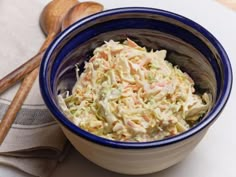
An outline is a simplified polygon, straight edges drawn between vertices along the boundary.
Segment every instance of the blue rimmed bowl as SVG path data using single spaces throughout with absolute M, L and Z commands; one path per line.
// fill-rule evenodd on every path
M 232 85 L 232 72 L 230 62 L 224 49 L 214 36 L 205 29 L 196 23 L 182 16 L 169 12 L 161 10 L 149 8 L 120 8 L 106 11 L 90 16 L 79 21 L 68 28 L 55 39 L 48 49 L 43 58 L 40 70 L 40 87 L 43 99 L 48 108 L 61 127 L 65 134 L 77 150 L 88 159 L 100 166 L 113 171 L 126 174 L 144 174 L 156 172 L 169 167 L 184 159 L 200 141 L 213 123 L 222 111 L 229 97 Z M 211 110 L 207 113 L 203 119 L 189 130 L 179 135 L 162 140 L 157 141 L 140 143 L 118 142 L 98 137 L 81 129 L 68 120 L 58 105 L 57 94 L 67 90 L 71 90 L 76 81 L 75 64 L 79 64 L 81 72 L 83 70 L 84 62 L 90 58 L 94 49 L 110 39 L 122 41 L 128 37 L 142 46 L 145 46 L 149 49 L 167 49 L 168 53 L 167 60 L 177 65 L 183 70 L 190 74 L 196 84 L 197 89 L 200 93 L 206 91 L 211 93 L 213 97 L 213 104 Z

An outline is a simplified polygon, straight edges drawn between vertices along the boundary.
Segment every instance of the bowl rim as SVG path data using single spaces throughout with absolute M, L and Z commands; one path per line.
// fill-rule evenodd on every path
M 123 8 L 116 8 L 108 10 L 103 11 L 93 15 L 89 16 L 78 21 L 65 30 L 60 34 L 56 38 L 51 44 L 48 48 L 44 55 L 42 60 L 40 69 L 39 78 L 40 88 L 41 94 L 46 105 L 55 118 L 65 127 L 71 131 L 75 134 L 92 142 L 98 144 L 109 147 L 125 149 L 138 149 L 158 147 L 168 145 L 182 141 L 194 135 L 202 130 L 212 123 L 213 123 L 222 111 L 230 95 L 232 87 L 233 79 L 233 75 L 231 66 L 230 61 L 224 49 L 218 40 L 207 30 L 203 27 L 197 23 L 185 17 L 169 11 L 154 8 L 144 7 L 125 7 Z M 63 39 L 69 34 L 78 28 L 86 23 L 88 23 L 95 19 L 111 15 L 117 14 L 121 14 L 123 13 L 145 13 L 156 14 L 167 17 L 172 18 L 185 24 L 195 29 L 206 37 L 218 51 L 223 64 L 224 78 L 225 81 L 222 87 L 222 92 L 214 106 L 207 116 L 203 120 L 193 127 L 186 131 L 178 135 L 160 140 L 153 141 L 147 142 L 124 142 L 111 140 L 100 137 L 90 133 L 78 127 L 69 120 L 66 117 L 59 109 L 56 103 L 51 97 L 49 86 L 47 80 L 47 70 L 49 61 L 52 54 L 54 50 Z

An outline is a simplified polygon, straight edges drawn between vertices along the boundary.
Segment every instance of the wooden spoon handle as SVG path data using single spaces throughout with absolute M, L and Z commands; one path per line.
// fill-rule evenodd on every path
M 4 77 L 0 80 L 0 94 L 2 93 L 12 86 L 18 81 L 22 79 L 34 69 L 38 66 L 39 66 L 41 59 L 44 53 L 44 50 L 33 57 L 25 63 L 17 68 L 13 71 Z
M 34 82 L 36 79 L 38 75 L 39 69 L 39 67 L 38 67 L 25 77 L 22 83 L 15 96 L 7 110 L 0 124 L 0 145 L 3 142 L 11 126 L 15 120 L 16 116 L 25 100 L 32 87 Z M 40 50 L 41 51 L 48 47 L 51 41 L 54 39 L 55 35 L 56 34 L 52 33 L 51 34 L 50 33 L 42 46 Z
M 0 80 L 0 94 L 2 93 L 12 86 L 18 81 L 22 79 L 28 74 L 40 65 L 41 60 L 44 54 L 46 49 L 54 38 L 55 38 L 56 33 L 51 33 L 47 38 L 40 49 L 40 52 L 25 63 L 17 68 L 13 71 L 4 77 Z

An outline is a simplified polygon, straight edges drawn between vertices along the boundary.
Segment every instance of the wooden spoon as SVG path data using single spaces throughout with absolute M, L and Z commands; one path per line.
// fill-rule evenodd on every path
M 84 18 L 85 17 L 99 12 L 103 10 L 104 9 L 103 5 L 96 2 L 89 1 L 87 2 L 83 2 L 76 5 L 70 9 L 68 13 L 65 17 L 62 23 L 62 30 L 63 30 L 80 19 Z
M 62 21 L 65 15 L 69 10 L 71 8 L 79 2 L 76 0 L 54 0 L 48 4 L 44 9 L 40 17 L 40 23 L 42 30 L 43 28 L 44 33 L 48 35 L 47 38 L 40 49 L 40 52 L 46 49 L 54 38 L 60 32 L 61 28 Z M 37 68 L 31 72 L 28 76 L 26 76 L 16 94 L 9 107 L 2 120 L 0 124 L 0 143 L 1 145 L 6 136 L 19 111 L 33 84 L 38 75 L 39 68 Z
M 45 34 L 49 34 L 45 42 L 41 47 L 40 51 L 45 50 L 60 30 L 60 27 L 62 23 L 62 18 L 64 23 L 65 20 L 67 25 L 64 26 L 73 24 L 77 20 L 86 16 L 86 15 L 90 15 L 98 12 L 103 10 L 103 6 L 101 4 L 90 2 L 86 2 L 79 4 L 75 5 L 79 1 L 73 0 L 66 0 L 68 1 L 60 0 L 54 0 L 46 6 L 42 13 L 40 17 L 40 23 L 41 27 Z M 34 82 L 38 75 L 39 68 L 34 69 L 24 80 L 21 85 L 13 100 L 4 116 L 0 125 L 0 143 L 1 145 L 6 136 L 20 109 L 32 86 Z M 65 17 L 65 14 L 74 6 L 74 8 Z M 76 8 L 80 12 L 80 13 L 76 12 Z
M 61 29 L 61 24 L 59 24 L 63 19 L 65 15 L 71 7 L 72 7 L 78 3 L 78 1 L 76 0 L 54 0 L 51 2 L 44 8 L 40 18 L 40 25 L 46 35 L 48 35 L 46 40 L 40 50 L 38 54 L 33 57 L 25 63 L 17 68 L 13 71 L 4 77 L 0 80 L 0 94 L 2 93 L 17 82 L 18 81 L 22 79 L 34 69 L 39 66 L 42 57 L 45 51 L 44 51 L 57 34 Z
M 50 43 L 51 39 L 53 39 L 60 28 L 60 24 L 58 27 L 56 22 L 62 20 L 59 18 L 57 18 L 64 8 L 61 8 L 61 6 L 59 6 L 65 2 L 62 0 L 54 0 L 54 1 L 48 4 L 41 15 L 40 25 L 42 29 L 46 35 L 49 34 L 45 43 L 44 47 L 40 50 L 40 52 L 25 63 L 17 68 L 15 70 L 8 74 L 0 80 L 0 94 L 2 93 L 17 82 L 18 81 L 22 79 L 33 70 L 37 68 L 39 65 L 41 61 L 41 59 L 45 51 L 47 44 L 46 43 Z M 63 30 L 71 24 L 72 24 L 79 19 L 80 19 L 86 16 L 99 12 L 103 10 L 103 6 L 101 4 L 94 2 L 84 2 L 77 5 L 72 9 L 70 11 L 65 20 L 63 20 L 62 29 Z M 76 0 L 69 0 L 67 3 L 68 8 L 77 2 Z M 57 9 L 58 10 L 53 10 L 53 9 Z

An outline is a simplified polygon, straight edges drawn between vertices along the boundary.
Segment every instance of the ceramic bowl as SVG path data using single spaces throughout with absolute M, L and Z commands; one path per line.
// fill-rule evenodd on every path
M 40 87 L 42 95 L 46 105 L 61 127 L 66 136 L 78 151 L 89 160 L 106 169 L 116 172 L 126 174 L 146 174 L 156 172 L 169 167 L 179 162 L 186 157 L 201 140 L 207 131 L 222 111 L 227 101 L 230 94 L 232 83 L 232 72 L 230 62 L 225 51 L 221 45 L 213 35 L 201 26 L 185 17 L 166 11 L 149 8 L 132 8 L 122 8 L 109 10 L 90 16 L 79 21 L 68 28 L 59 35 L 50 46 L 43 58 L 40 71 Z M 68 120 L 59 107 L 57 100 L 57 95 L 67 90 L 71 90 L 76 81 L 75 68 L 75 64 L 79 64 L 81 72 L 83 70 L 84 62 L 90 58 L 94 49 L 110 39 L 122 41 L 128 37 L 133 40 L 141 46 L 145 46 L 149 49 L 167 49 L 168 53 L 167 60 L 177 65 L 184 71 L 190 74 L 196 84 L 197 90 L 210 92 L 213 96 L 213 105 L 211 109 L 200 122 L 187 131 L 179 135 L 161 140 L 157 141 L 137 143 L 131 142 L 121 142 L 105 139 L 94 135 L 81 129 Z

